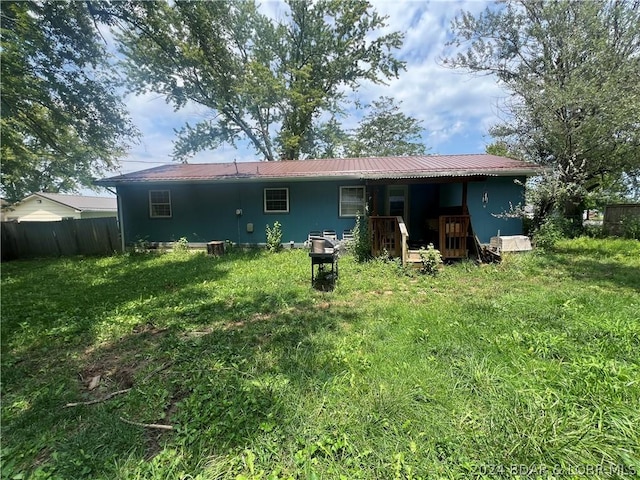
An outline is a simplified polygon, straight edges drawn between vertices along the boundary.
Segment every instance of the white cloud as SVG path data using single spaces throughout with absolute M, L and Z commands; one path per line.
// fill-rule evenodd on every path
M 388 16 L 392 29 L 404 32 L 405 42 L 398 56 L 407 62 L 407 71 L 387 86 L 367 84 L 359 94 L 362 101 L 369 102 L 382 95 L 390 96 L 403 103 L 402 108 L 405 113 L 423 121 L 426 132 L 425 140 L 435 153 L 476 153 L 484 150 L 488 128 L 498 121 L 495 106 L 498 98 L 505 95 L 492 77 L 484 76 L 472 76 L 466 73 L 444 67 L 441 61 L 442 56 L 452 53 L 445 43 L 451 36 L 450 23 L 462 9 L 477 13 L 486 8 L 489 2 L 449 2 L 441 1 L 431 2 L 411 1 L 379 2 L 375 3 L 376 10 Z
M 382 33 L 400 31 L 405 33 L 404 45 L 396 55 L 407 63 L 407 70 L 387 85 L 376 85 L 366 81 L 352 97 L 366 104 L 383 95 L 401 101 L 405 113 L 421 120 L 425 129 L 425 143 L 432 148 L 432 153 L 479 153 L 485 149 L 488 128 L 498 121 L 496 105 L 504 93 L 492 77 L 473 76 L 443 67 L 439 61 L 446 48 L 445 43 L 451 35 L 449 28 L 451 20 L 463 9 L 478 13 L 489 4 L 483 1 L 379 1 L 373 1 L 375 9 L 382 15 L 387 15 L 389 25 Z M 191 104 L 176 113 L 158 93 L 128 97 L 127 102 L 134 122 L 143 134 L 142 143 L 132 150 L 128 161 L 123 164 L 122 171 L 130 171 L 152 167 L 158 164 L 133 162 L 151 162 L 170 163 L 175 134 L 173 130 L 181 128 L 185 122 L 195 123 L 208 113 L 205 108 Z M 238 150 L 227 144 L 214 152 L 204 152 L 195 157 L 191 162 L 245 161 L 258 159 L 256 153 L 247 146 Z M 278 20 L 285 20 L 286 5 L 282 2 L 269 1 L 261 3 L 261 11 Z M 347 128 L 353 128 L 364 113 L 352 110 L 344 121 Z
M 190 102 L 183 108 L 176 112 L 171 105 L 167 104 L 163 96 L 155 93 L 147 93 L 140 95 L 130 95 L 125 99 L 133 122 L 141 132 L 140 143 L 133 146 L 127 158 L 121 165 L 120 174 L 174 162 L 171 156 L 176 136 L 175 132 L 187 123 L 193 125 L 207 117 L 208 109 L 200 105 Z M 223 162 L 236 160 L 241 161 L 254 160 L 254 156 L 249 157 L 247 152 L 238 151 L 228 144 L 212 152 L 201 152 L 189 160 L 193 163 L 206 162 Z

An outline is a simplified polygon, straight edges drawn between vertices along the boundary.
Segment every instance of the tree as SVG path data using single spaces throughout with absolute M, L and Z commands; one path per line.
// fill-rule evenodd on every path
M 114 167 L 136 135 L 116 90 L 114 79 L 110 77 L 104 43 L 100 41 L 96 21 L 109 21 L 109 16 L 94 16 L 85 2 L 22 1 L 18 2 L 2 1 L 0 5 L 2 19 L 1 36 L 2 174 L 2 190 L 8 201 L 16 201 L 35 191 L 74 191 L 83 186 L 90 187 L 94 176 Z
M 500 140 L 490 144 L 486 146 L 485 150 L 487 154 L 512 158 L 516 158 L 517 154 L 511 151 L 509 145 L 504 140 Z
M 453 22 L 454 38 L 450 45 L 462 48 L 461 52 L 444 60 L 447 65 L 476 73 L 493 74 L 512 96 L 504 104 L 506 121 L 491 130 L 493 136 L 507 143 L 509 151 L 517 152 L 518 156 L 552 168 L 554 173 L 550 177 L 566 187 L 558 190 L 564 194 L 554 197 L 548 211 L 558 209 L 567 217 L 580 218 L 588 193 L 625 176 L 640 174 L 640 19 L 640 3 L 628 0 L 606 0 L 594 2 L 563 0 L 549 2 L 534 0 L 508 0 L 487 9 L 477 17 L 465 12 Z
M 355 131 L 352 140 L 349 145 L 347 155 L 354 157 L 424 155 L 427 150 L 425 146 L 421 141 L 421 135 L 424 129 L 420 126 L 421 121 L 407 115 L 400 111 L 400 106 L 395 104 L 394 100 L 389 97 L 381 97 L 367 106 L 372 109 L 361 121 Z
M 344 130 L 335 114 L 326 122 L 320 123 L 308 132 L 309 138 L 307 142 L 309 158 L 343 158 L 347 156 L 347 150 L 352 140 L 350 133 Z
M 397 156 L 424 155 L 427 149 L 421 141 L 423 129 L 420 125 L 421 121 L 407 115 L 400 111 L 400 105 L 396 104 L 393 98 L 387 97 L 382 97 L 363 107 L 369 111 L 360 121 L 356 128 L 346 132 L 334 114 L 329 121 L 322 123 L 309 132 L 311 149 L 308 155 L 314 158 L 333 158 L 379 156 Z
M 398 75 L 405 65 L 390 53 L 401 46 L 403 36 L 397 32 L 381 35 L 376 32 L 386 26 L 385 17 L 379 16 L 367 2 L 356 0 L 288 1 L 289 13 L 285 20 L 275 21 L 260 13 L 253 1 L 235 0 L 227 2 L 135 2 L 129 21 L 134 27 L 125 27 L 120 39 L 131 86 L 134 92 L 159 91 L 177 110 L 190 101 L 208 108 L 211 115 L 194 125 L 187 124 L 179 133 L 173 156 L 183 161 L 197 151 L 216 147 L 224 141 L 233 145 L 241 139 L 247 139 L 265 160 L 296 159 L 308 155 L 314 148 L 313 133 L 322 112 L 336 113 L 345 99 L 345 89 L 356 89 L 363 79 L 378 83 Z

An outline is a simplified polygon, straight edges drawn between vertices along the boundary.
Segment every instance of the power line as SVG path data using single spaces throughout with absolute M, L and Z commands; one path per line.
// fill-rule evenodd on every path
M 164 164 L 169 162 L 158 161 L 154 161 L 134 160 L 121 160 L 120 163 L 137 163 L 156 164 Z

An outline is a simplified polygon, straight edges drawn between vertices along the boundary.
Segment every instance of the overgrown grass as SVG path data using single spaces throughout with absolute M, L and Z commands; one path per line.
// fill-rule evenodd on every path
M 636 241 L 579 239 L 560 242 L 553 251 L 509 257 L 500 265 L 478 267 L 466 262 L 446 267 L 438 277 L 408 275 L 392 263 L 357 264 L 349 256 L 340 260 L 340 278 L 333 293 L 310 289 L 310 263 L 305 251 L 237 252 L 218 258 L 191 253 L 9 262 L 2 265 L 2 478 L 370 478 L 578 478 L 617 478 L 640 473 L 640 244 Z M 66 403 L 93 400 L 126 388 L 132 390 L 97 404 L 65 408 Z M 173 425 L 172 432 L 136 426 L 123 421 Z M 88 382 L 100 374 L 99 388 L 89 391 Z

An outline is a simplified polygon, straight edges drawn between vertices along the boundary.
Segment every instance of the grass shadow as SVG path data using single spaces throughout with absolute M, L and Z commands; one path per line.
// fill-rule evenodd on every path
M 204 282 L 219 282 L 226 276 L 229 267 L 224 264 L 233 260 L 229 257 L 216 258 L 199 255 L 164 255 L 162 259 L 157 255 L 124 255 L 102 259 L 71 259 L 38 261 L 38 268 L 23 275 L 20 266 L 26 262 L 14 262 L 3 268 L 3 283 L 5 292 L 10 291 L 8 295 L 3 295 L 5 310 L 1 339 L 3 350 L 22 350 L 25 356 L 30 356 L 29 349 L 41 350 L 45 345 L 51 348 L 83 348 L 96 341 L 96 331 L 109 316 L 117 316 L 119 312 L 133 311 L 161 296 L 168 302 L 177 300 L 194 285 Z M 150 319 L 142 317 L 138 320 L 143 323 Z
M 33 322 L 31 341 L 19 346 L 16 340 L 26 337 L 21 325 L 25 320 L 11 319 L 3 333 L 8 355 L 3 360 L 3 392 L 16 407 L 3 410 L 3 423 L 19 429 L 37 423 L 40 431 L 25 430 L 12 445 L 20 450 L 25 444 L 42 445 L 56 437 L 56 448 L 24 454 L 24 459 L 39 457 L 35 465 L 66 475 L 70 459 L 52 453 L 70 451 L 78 438 L 82 438 L 84 452 L 96 451 L 105 465 L 118 456 L 141 461 L 152 458 L 166 440 L 180 445 L 191 460 L 252 443 L 252 438 L 287 422 L 290 389 L 306 390 L 338 373 L 333 367 L 332 344 L 325 336 L 356 320 L 358 312 L 346 306 L 332 306 L 309 287 L 305 263 L 288 262 L 283 256 L 283 274 L 275 278 L 266 275 L 274 259 L 253 254 L 217 259 L 197 257 L 180 259 L 165 258 L 163 262 L 147 258 L 112 259 L 108 267 L 90 266 L 90 272 L 77 268 L 75 277 L 64 281 L 64 289 L 74 288 L 84 304 L 83 315 L 65 315 L 72 303 L 51 297 L 51 310 L 61 322 L 51 318 Z M 96 338 L 112 308 L 127 318 L 111 337 Z M 162 435 L 120 422 L 119 417 L 145 423 L 172 423 L 176 430 Z M 64 403 L 100 400 L 112 392 L 131 388 L 127 393 L 99 404 L 64 409 Z M 122 440 L 102 449 L 105 430 Z M 100 458 L 85 461 L 88 474 L 95 474 Z M 143 297 L 144 285 L 162 289 L 162 294 Z M 30 279 L 9 282 L 14 290 L 24 289 Z M 54 263 L 40 270 L 40 278 L 50 278 Z M 255 275 L 261 282 L 238 282 L 244 274 Z M 39 391 L 39 400 L 31 401 L 24 394 Z M 99 388 L 88 389 L 92 379 L 99 377 Z M 38 371 L 47 371 L 46 377 L 33 376 Z M 53 334 L 67 328 L 61 338 Z M 77 431 L 68 434 L 72 424 Z
M 592 252 L 585 252 L 581 255 L 576 255 L 571 251 L 558 250 L 547 254 L 547 262 L 551 265 L 561 268 L 566 274 L 579 281 L 587 283 L 591 285 L 595 284 L 600 285 L 612 285 L 637 291 L 640 291 L 640 263 L 636 266 L 630 265 L 624 265 L 608 256 L 603 256 L 597 255 Z M 640 255 L 640 249 L 638 249 L 637 255 Z

